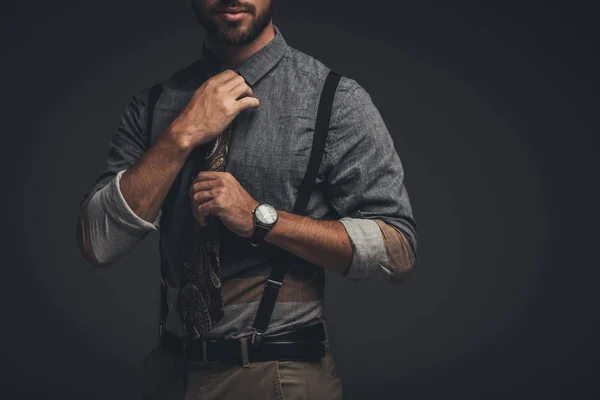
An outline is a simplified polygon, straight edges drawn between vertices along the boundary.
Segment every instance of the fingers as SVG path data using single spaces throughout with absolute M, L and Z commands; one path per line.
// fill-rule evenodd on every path
M 243 82 L 233 87 L 230 91 L 230 92 L 236 100 L 243 96 L 248 96 L 253 97 L 253 93 L 251 88 L 245 83 Z
M 241 76 L 239 74 L 232 69 L 227 69 L 210 78 L 210 80 L 217 84 L 222 84 L 229 81 L 230 80 L 239 76 Z
M 215 197 L 217 188 L 211 182 L 213 181 L 203 181 L 194 183 L 190 188 L 189 194 L 191 202 L 194 207 L 207 201 L 211 200 Z
M 208 218 L 211 213 L 209 209 L 205 205 L 213 201 L 211 199 L 210 201 L 199 205 L 194 205 L 194 212 L 196 220 L 197 220 L 202 227 L 207 227 L 208 225 Z
M 235 87 L 239 85 L 245 85 L 249 87 L 246 83 L 244 78 L 240 75 L 236 74 L 237 75 L 233 77 L 225 82 L 221 83 L 221 89 L 224 91 L 230 91 Z
M 212 202 L 215 196 L 212 190 L 204 190 L 200 191 L 191 193 L 191 204 L 194 216 L 200 224 L 203 227 L 207 226 L 207 218 L 211 211 L 202 206 L 208 202 Z
M 208 190 L 210 190 L 216 187 L 215 183 L 214 185 L 215 180 L 211 180 L 213 181 L 195 181 L 190 187 L 190 196 L 197 192 Z
M 201 226 L 205 227 L 208 226 L 208 216 L 214 213 L 214 204 L 215 206 L 214 200 L 210 200 L 206 202 L 199 205 L 195 206 L 196 217 L 199 222 Z
M 221 90 L 225 91 L 229 91 L 231 95 L 233 95 L 236 100 L 243 96 L 253 97 L 252 89 L 246 82 L 244 77 L 236 73 L 236 76 L 233 77 L 225 82 L 221 83 Z M 257 103 L 253 102 L 249 105 L 244 104 L 246 103 L 242 103 L 243 108 L 240 108 L 239 110 L 247 108 Z
M 227 172 L 213 171 L 200 171 L 195 178 L 193 183 L 200 181 L 207 181 L 219 179 L 221 176 Z
M 259 107 L 260 104 L 258 99 L 254 97 L 243 97 L 234 103 L 237 112 L 241 112 L 243 110 L 250 108 L 255 108 Z
M 210 171 L 200 171 L 191 186 L 189 191 L 193 213 L 195 217 L 202 227 L 207 227 L 207 217 L 210 213 L 214 204 L 212 201 L 215 197 L 216 193 L 215 190 L 222 185 L 222 180 L 229 174 L 228 172 Z M 206 208 L 203 204 L 210 203 L 210 207 Z
M 238 113 L 246 109 L 251 108 L 257 108 L 260 104 L 257 98 L 253 97 L 253 93 L 251 87 L 246 84 L 242 77 L 242 81 L 231 89 L 230 93 L 233 95 L 236 100 L 234 103 L 235 112 Z
M 208 171 L 201 171 L 196 177 L 190 187 L 189 192 L 189 196 L 192 198 L 198 192 L 210 190 L 214 189 L 218 187 L 222 186 L 222 182 L 219 178 L 223 176 L 224 172 Z
M 222 198 L 220 199 L 205 191 L 206 192 L 197 192 L 196 197 L 202 199 L 197 202 L 194 200 L 192 201 L 194 214 L 201 226 L 208 226 L 208 218 L 211 214 L 218 218 L 222 209 Z
M 196 192 L 210 190 L 219 190 L 225 186 L 229 182 L 233 181 L 237 182 L 233 176 L 229 172 L 221 171 L 200 171 L 193 182 L 190 187 L 189 194 L 192 197 Z
M 193 202 L 196 206 L 204 203 L 213 199 L 214 199 L 215 195 L 213 191 L 211 190 L 201 190 L 203 191 L 198 191 L 193 193 L 191 197 Z

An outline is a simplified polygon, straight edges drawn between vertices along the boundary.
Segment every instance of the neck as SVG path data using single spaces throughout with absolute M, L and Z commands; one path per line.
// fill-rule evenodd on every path
M 275 32 L 271 21 L 259 36 L 251 42 L 242 46 L 234 46 L 216 42 L 212 37 L 206 36 L 204 40 L 207 48 L 214 54 L 229 68 L 234 68 L 240 65 L 245 60 L 261 49 L 275 37 Z

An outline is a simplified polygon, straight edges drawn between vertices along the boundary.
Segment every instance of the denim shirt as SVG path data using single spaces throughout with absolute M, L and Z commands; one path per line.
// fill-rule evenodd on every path
M 327 140 L 323 158 L 305 215 L 320 220 L 339 220 L 345 227 L 353 248 L 352 262 L 347 274 L 348 279 L 390 282 L 397 272 L 383 230 L 385 226 L 401 231 L 413 265 L 417 257 L 417 229 L 404 181 L 404 170 L 384 121 L 367 91 L 353 79 L 342 76 L 335 93 Z M 318 60 L 288 45 L 278 27 L 274 25 L 275 38 L 237 67 L 259 101 L 261 106 L 242 111 L 233 121 L 231 141 L 225 167 L 257 201 L 267 203 L 279 210 L 291 212 L 309 160 L 319 99 L 329 68 Z M 149 222 L 140 218 L 129 208 L 120 191 L 120 177 L 160 136 L 185 107 L 197 88 L 225 68 L 203 43 L 200 59 L 162 81 L 162 93 L 155 106 L 150 130 L 147 125 L 149 86 L 133 96 L 122 115 L 112 140 L 106 168 L 82 199 L 80 218 L 97 219 L 90 229 L 112 226 L 113 234 L 87 233 L 96 239 L 94 251 L 99 263 L 110 264 L 121 258 L 151 231 L 159 229 L 164 258 L 160 264 L 171 290 L 167 328 L 175 332 L 183 332 L 174 314 L 174 302 L 183 263 L 183 236 L 193 220 L 189 203 L 189 187 L 194 178 L 193 161 L 197 149 L 191 153 L 172 186 L 155 221 Z M 221 238 L 221 278 L 224 283 L 229 280 L 264 282 L 274 264 L 280 261 L 270 245 L 252 247 L 247 240 L 225 229 Z M 288 299 L 288 304 L 278 304 L 266 335 L 323 317 L 322 294 L 313 297 Z M 226 317 L 210 331 L 214 337 L 239 337 L 250 333 L 250 328 L 259 298 L 258 294 L 234 305 L 226 305 Z M 297 271 L 311 270 L 316 267 L 300 257 L 294 257 L 290 268 Z

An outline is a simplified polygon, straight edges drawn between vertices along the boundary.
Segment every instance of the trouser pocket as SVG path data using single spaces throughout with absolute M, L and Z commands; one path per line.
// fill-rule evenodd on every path
M 319 361 L 280 361 L 277 363 L 279 380 L 283 395 L 283 400 L 297 400 L 301 399 L 318 400 L 338 400 L 342 399 L 342 390 L 341 381 L 335 371 L 335 364 L 333 358 L 329 352 Z

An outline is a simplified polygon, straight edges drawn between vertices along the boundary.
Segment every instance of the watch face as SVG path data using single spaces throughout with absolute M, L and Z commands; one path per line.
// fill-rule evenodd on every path
M 255 213 L 256 217 L 261 223 L 270 225 L 276 222 L 277 218 L 277 211 L 271 206 L 267 204 L 261 204 L 256 208 Z

